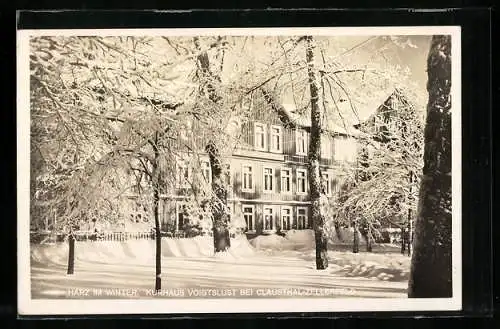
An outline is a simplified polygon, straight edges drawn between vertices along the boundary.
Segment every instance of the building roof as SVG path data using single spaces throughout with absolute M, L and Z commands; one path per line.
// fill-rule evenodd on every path
M 367 117 L 363 120 L 361 120 L 353 126 L 357 129 L 361 129 L 363 126 L 366 127 L 372 125 L 377 117 L 383 116 L 386 120 L 398 114 L 396 110 L 400 110 L 404 108 L 413 107 L 415 106 L 408 98 L 404 90 L 400 88 L 395 88 L 393 92 L 385 98 L 385 100 L 381 102 L 379 106 L 375 108 L 373 112 Z
M 305 109 L 299 113 L 296 108 L 295 104 L 284 103 L 282 106 L 285 113 L 289 120 L 297 126 L 305 128 L 311 128 L 310 110 Z M 342 122 L 337 122 L 333 120 L 325 120 L 324 124 L 323 129 L 329 132 L 329 133 L 336 134 L 352 136 L 356 136 L 359 132 L 353 125 L 342 120 L 338 120 Z
M 416 117 L 423 120 L 415 110 L 417 105 L 411 101 L 406 91 L 400 88 L 396 88 L 376 109 L 369 117 L 354 126 L 360 133 L 379 141 L 385 142 L 392 139 L 391 134 L 388 129 L 388 123 L 392 122 L 397 117 L 404 122 Z
M 405 90 L 396 87 L 389 95 L 385 95 L 377 103 L 361 104 L 354 105 L 347 101 L 335 103 L 335 110 L 325 111 L 330 115 L 336 113 L 340 113 L 336 118 L 326 119 L 323 123 L 323 129 L 332 134 L 342 135 L 356 137 L 366 136 L 366 131 L 361 127 L 368 125 L 381 115 L 388 116 L 394 115 L 394 101 L 405 106 L 413 106 Z M 281 112 L 280 117 L 285 117 L 284 121 L 303 128 L 307 129 L 311 127 L 310 112 L 310 108 L 297 109 L 296 104 L 286 103 L 281 103 L 277 111 Z

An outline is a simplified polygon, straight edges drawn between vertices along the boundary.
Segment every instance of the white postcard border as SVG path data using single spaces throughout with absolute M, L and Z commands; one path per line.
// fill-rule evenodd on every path
M 453 311 L 462 309 L 462 253 L 461 239 L 462 235 L 461 196 L 461 32 L 460 26 L 406 26 L 404 27 L 338 27 L 304 28 L 242 28 L 172 29 L 97 29 L 55 30 L 18 30 L 17 35 L 17 193 L 18 301 L 18 314 L 23 315 L 69 315 L 92 314 L 169 314 L 234 313 L 342 312 L 369 311 Z M 380 298 L 308 298 L 272 299 L 259 298 L 251 299 L 173 299 L 133 300 L 70 300 L 31 299 L 29 222 L 30 140 L 29 67 L 29 36 L 52 35 L 62 36 L 73 35 L 169 35 L 173 36 L 220 35 L 301 35 L 305 34 L 318 35 L 342 35 L 346 36 L 363 35 L 424 35 L 447 34 L 452 35 L 452 98 L 453 102 L 452 129 L 452 200 L 453 298 L 422 299 Z

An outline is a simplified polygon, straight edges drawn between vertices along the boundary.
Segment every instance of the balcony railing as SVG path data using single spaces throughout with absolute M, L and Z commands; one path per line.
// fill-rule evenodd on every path
M 308 161 L 308 157 L 303 155 L 290 155 L 286 154 L 285 156 L 284 154 L 284 161 L 287 162 L 299 163 L 306 164 Z M 327 159 L 324 158 L 320 159 L 320 164 L 323 165 L 332 165 L 336 162 L 332 159 Z
M 303 163 L 307 163 L 307 156 L 299 155 L 290 155 L 286 154 L 284 157 L 285 162 L 294 162 Z

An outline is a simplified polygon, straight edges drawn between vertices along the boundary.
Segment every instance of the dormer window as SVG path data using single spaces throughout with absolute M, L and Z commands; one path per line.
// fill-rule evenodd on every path
M 260 150 L 266 150 L 266 126 L 263 124 L 259 123 L 255 123 L 255 130 L 254 128 L 255 134 L 255 142 L 254 140 L 255 149 Z
M 305 130 L 297 129 L 296 132 L 296 153 L 299 155 L 307 155 L 307 139 L 306 132 Z

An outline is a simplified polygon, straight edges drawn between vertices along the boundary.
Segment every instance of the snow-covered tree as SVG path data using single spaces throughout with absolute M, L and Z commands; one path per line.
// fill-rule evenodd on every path
M 311 202 L 311 212 L 315 236 L 316 254 L 316 269 L 324 269 L 328 267 L 327 243 L 326 233 L 324 229 L 325 219 L 320 202 L 322 191 L 322 187 L 320 167 L 321 149 L 321 139 L 322 131 L 321 118 L 322 110 L 319 103 L 319 84 L 317 76 L 314 53 L 316 45 L 313 36 L 306 36 L 306 44 L 307 42 L 306 53 L 307 69 L 309 78 L 311 117 L 311 125 L 309 145 L 308 164 L 309 186 Z
M 74 173 L 89 180 L 113 168 L 118 172 L 117 179 L 127 175 L 139 196 L 135 201 L 148 212 L 156 233 L 156 288 L 161 287 L 161 233 L 159 213 L 160 196 L 172 191 L 176 182 L 178 159 L 187 156 L 195 160 L 190 164 L 195 173 L 202 173 L 200 154 L 209 152 L 211 179 L 191 181 L 193 196 L 188 199 L 189 209 L 193 214 L 209 207 L 212 211 L 204 213 L 214 228 L 224 227 L 220 234 L 214 234 L 216 250 L 225 250 L 229 245 L 226 205 L 223 180 L 227 171 L 222 159 L 230 154 L 237 140 L 233 126 L 239 115 L 241 97 L 247 94 L 247 88 L 241 86 L 242 76 L 250 73 L 238 68 L 223 76 L 224 52 L 228 43 L 220 38 L 199 37 L 193 42 L 192 38 L 140 37 L 40 37 L 31 39 L 31 107 L 32 121 L 33 197 L 45 200 L 45 208 L 39 206 L 43 202 L 31 202 L 40 215 L 53 214 L 48 210 L 60 209 L 58 224 L 73 228 L 74 217 L 84 212 L 96 213 L 102 211 L 100 202 L 84 203 L 79 195 L 86 192 L 98 201 L 108 189 L 100 185 L 77 185 Z M 118 209 L 119 196 L 132 187 L 128 184 L 115 194 L 113 212 Z M 64 200 L 78 200 L 70 208 Z M 70 163 L 60 170 L 57 166 L 65 161 Z M 73 235 L 68 233 L 69 241 L 74 248 Z M 106 180 L 96 180 L 102 185 Z M 32 216 L 32 221 L 36 221 L 38 216 Z
M 358 43 L 345 45 L 346 38 L 327 38 L 318 36 L 314 38 L 316 45 L 312 54 L 317 58 L 315 70 L 309 70 L 308 61 L 304 59 L 303 54 L 308 46 L 307 37 L 280 37 L 266 44 L 269 48 L 269 59 L 261 58 L 255 65 L 261 73 L 256 75 L 264 81 L 257 85 L 263 90 L 267 100 L 275 109 L 280 110 L 280 101 L 290 101 L 295 105 L 296 113 L 305 118 L 312 116 L 313 110 L 320 110 L 320 120 L 316 127 L 311 121 L 311 132 L 318 130 L 322 133 L 341 130 L 348 134 L 358 135 L 352 124 L 363 121 L 367 111 L 381 104 L 399 86 L 414 87 L 409 78 L 409 70 L 384 59 L 383 52 L 390 48 L 415 47 L 410 39 L 401 37 L 376 37 L 362 38 Z M 337 171 L 339 185 L 345 185 L 341 198 L 326 198 L 322 203 L 326 223 L 324 230 L 337 234 L 341 226 L 355 224 L 365 236 L 375 235 L 381 223 L 379 215 L 366 210 L 374 204 L 360 204 L 374 201 L 374 199 L 362 199 L 362 191 L 369 189 L 372 196 L 377 198 L 380 190 L 372 175 L 363 180 L 357 179 L 365 172 L 376 169 L 381 164 L 385 167 L 398 164 L 401 159 L 388 159 L 389 154 L 394 153 L 395 141 L 420 141 L 419 136 L 407 136 L 411 132 L 405 132 L 405 136 L 393 136 L 390 143 L 381 143 L 367 133 L 361 136 L 365 147 L 370 149 L 377 165 L 373 165 L 371 159 L 369 167 L 353 164 L 339 164 Z M 414 177 L 410 185 L 407 170 L 405 180 L 391 189 L 407 189 L 409 185 L 418 186 L 418 176 Z M 421 153 L 410 151 L 404 160 L 415 167 L 417 173 L 419 166 L 417 159 Z M 356 51 L 370 43 L 374 46 L 369 49 L 373 56 L 356 56 Z M 317 72 L 315 94 L 310 93 L 309 72 Z M 408 125 L 412 133 L 421 134 L 421 126 L 414 118 Z M 415 192 L 415 188 L 404 196 L 410 199 Z M 313 203 L 321 198 L 311 193 Z M 313 133 L 310 141 L 319 146 L 321 141 L 313 140 Z M 358 192 L 356 201 L 351 195 L 353 190 Z M 310 176 L 309 183 L 316 185 L 317 181 Z M 404 213 L 409 207 L 404 207 L 397 212 Z M 393 198 L 391 208 L 399 203 Z M 411 207 L 415 207 L 416 198 L 413 197 Z M 401 122 L 407 120 L 401 116 L 397 121 Z M 337 210 L 342 199 L 344 206 Z M 407 216 L 396 221 L 403 223 Z M 368 238 L 370 250 L 372 238 Z M 310 152 L 315 149 L 311 143 Z M 386 179 L 378 175 L 376 179 Z M 384 219 L 389 217 L 385 212 Z M 313 167 L 312 174 L 316 171 Z
M 99 179 L 116 167 L 116 178 L 112 185 L 117 186 L 116 181 L 124 175 L 123 169 L 137 170 L 130 165 L 140 161 L 144 173 L 150 167 L 155 200 L 158 193 L 160 148 L 176 129 L 185 116 L 180 106 L 193 87 L 179 82 L 179 77 L 187 74 L 182 60 L 188 60 L 189 56 L 181 57 L 179 61 L 170 62 L 164 47 L 158 47 L 161 40 L 142 37 L 44 37 L 31 38 L 30 45 L 32 140 L 32 154 L 36 154 L 33 176 L 32 207 L 36 208 L 41 215 L 49 209 L 59 209 L 58 223 L 67 230 L 70 247 L 68 274 L 73 272 L 74 229 L 76 220 L 89 220 L 87 214 L 102 211 L 102 202 L 96 202 L 104 199 L 109 186 L 102 186 L 111 178 Z M 36 183 L 43 177 L 50 177 L 50 188 Z M 120 190 L 114 197 L 109 199 L 118 200 L 124 190 Z M 115 211 L 119 206 L 116 201 L 112 207 Z M 41 197 L 45 208 L 39 207 Z M 130 186 L 122 186 L 125 190 Z
M 451 205 L 452 201 L 451 180 L 452 159 L 451 120 L 452 111 L 451 86 L 451 35 L 437 35 L 432 38 L 427 64 L 428 80 L 427 89 L 429 94 L 425 130 L 424 166 L 419 193 L 420 201 L 418 207 L 418 213 L 415 230 L 415 247 L 412 259 L 408 293 L 410 298 L 452 298 L 452 216 Z
M 423 143 L 423 117 L 419 98 L 410 96 L 409 90 L 396 89 L 368 120 L 362 123 L 358 128 L 363 132 L 359 137 L 360 149 L 357 165 L 351 168 L 346 168 L 348 180 L 340 198 L 334 206 L 336 210 L 335 220 L 345 222 L 350 216 L 355 216 L 363 234 L 368 241 L 374 236 L 379 235 L 379 229 L 390 225 L 398 227 L 404 230 L 411 224 L 418 202 L 418 189 L 422 165 Z M 409 239 L 405 239 L 406 243 L 410 243 Z

